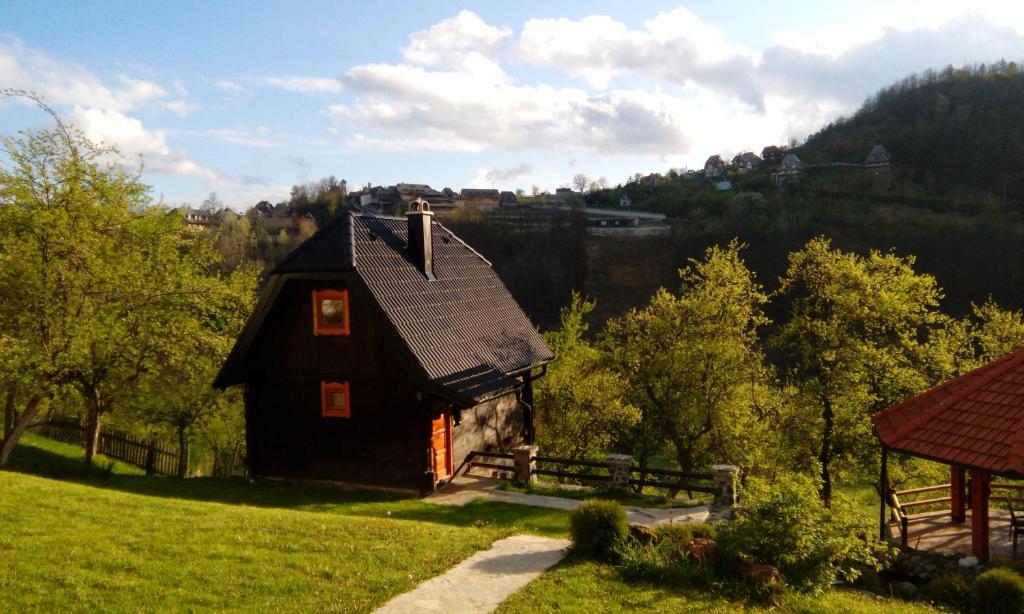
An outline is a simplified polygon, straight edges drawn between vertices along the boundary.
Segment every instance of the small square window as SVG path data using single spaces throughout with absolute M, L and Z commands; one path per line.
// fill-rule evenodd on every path
M 349 335 L 349 303 L 347 290 L 315 290 L 313 297 L 314 335 Z
M 321 382 L 321 412 L 323 417 L 335 417 L 346 418 L 350 417 L 350 401 L 349 384 L 346 382 L 341 383 L 337 382 Z

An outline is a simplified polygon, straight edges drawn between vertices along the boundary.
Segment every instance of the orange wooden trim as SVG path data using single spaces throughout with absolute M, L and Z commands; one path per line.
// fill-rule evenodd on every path
M 313 290 L 312 294 L 313 314 L 314 335 L 350 335 L 349 299 L 348 290 Z M 322 300 L 341 300 L 343 304 L 342 321 L 341 325 L 328 325 L 323 321 Z
M 321 409 L 322 417 L 332 417 L 349 418 L 351 414 L 351 409 L 350 388 L 348 382 L 327 382 L 321 382 Z M 344 400 L 344 407 L 340 409 L 336 408 L 331 405 L 331 398 L 334 393 L 342 393 Z

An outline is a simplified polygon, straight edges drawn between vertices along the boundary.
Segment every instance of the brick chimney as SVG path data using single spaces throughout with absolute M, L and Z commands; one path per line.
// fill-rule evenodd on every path
M 436 279 L 432 269 L 432 253 L 431 226 L 433 213 L 429 209 L 429 204 L 421 198 L 417 198 L 410 205 L 410 210 L 406 213 L 408 226 L 408 244 L 409 254 L 412 261 L 428 279 L 432 280 Z

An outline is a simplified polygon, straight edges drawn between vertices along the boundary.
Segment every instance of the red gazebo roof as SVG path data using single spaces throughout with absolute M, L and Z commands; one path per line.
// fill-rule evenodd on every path
M 877 436 L 887 448 L 933 460 L 981 470 L 1010 477 L 1024 477 L 1024 349 L 1014 352 L 872 416 Z

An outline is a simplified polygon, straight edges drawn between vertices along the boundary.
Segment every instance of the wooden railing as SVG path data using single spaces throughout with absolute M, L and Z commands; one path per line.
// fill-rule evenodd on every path
M 908 489 L 899 491 L 890 490 L 889 495 L 891 521 L 900 524 L 900 542 L 902 546 L 909 546 L 909 524 L 930 520 L 952 514 L 952 485 L 948 483 L 938 485 Z M 1016 496 L 989 496 L 989 502 L 1006 503 L 1017 509 L 1024 509 L 1024 497 Z M 991 483 L 989 486 L 990 492 L 999 491 L 1009 491 L 1020 493 L 1024 490 L 1024 484 Z M 942 492 L 949 492 L 947 496 L 932 497 L 908 500 L 906 499 L 920 495 Z M 941 506 L 939 510 L 928 510 L 913 515 L 911 509 Z M 964 506 L 969 508 L 969 498 L 964 492 Z
M 176 475 L 178 470 L 179 455 L 175 452 L 161 448 L 153 439 L 147 440 L 126 432 L 108 429 L 103 429 L 100 433 L 100 438 L 97 453 L 146 469 L 147 473 L 161 475 Z M 47 438 L 74 445 L 83 445 L 85 428 L 76 422 L 55 420 L 34 424 L 29 430 Z
M 552 477 L 577 483 L 588 483 L 609 484 L 613 479 L 608 461 L 563 458 L 538 455 L 531 457 L 532 475 Z M 709 473 L 698 473 L 634 466 L 629 467 L 628 485 L 639 491 L 645 487 L 661 488 L 671 491 L 681 491 L 716 494 L 721 490 L 710 485 L 713 476 Z M 466 458 L 453 475 L 456 477 L 475 468 L 490 470 L 492 477 L 507 479 L 515 476 L 514 454 L 508 453 L 473 451 Z
M 950 492 L 952 485 L 948 483 L 939 485 L 908 489 L 900 491 L 890 490 L 889 495 L 892 521 L 900 524 L 900 542 L 903 547 L 909 546 L 909 525 L 913 522 L 917 522 L 932 519 L 950 514 L 950 504 L 952 500 L 951 494 L 943 497 L 935 497 L 905 501 L 905 498 L 923 494 L 944 491 Z M 945 504 L 944 509 L 933 513 L 921 514 L 911 517 L 909 510 L 915 508 L 938 505 Z

